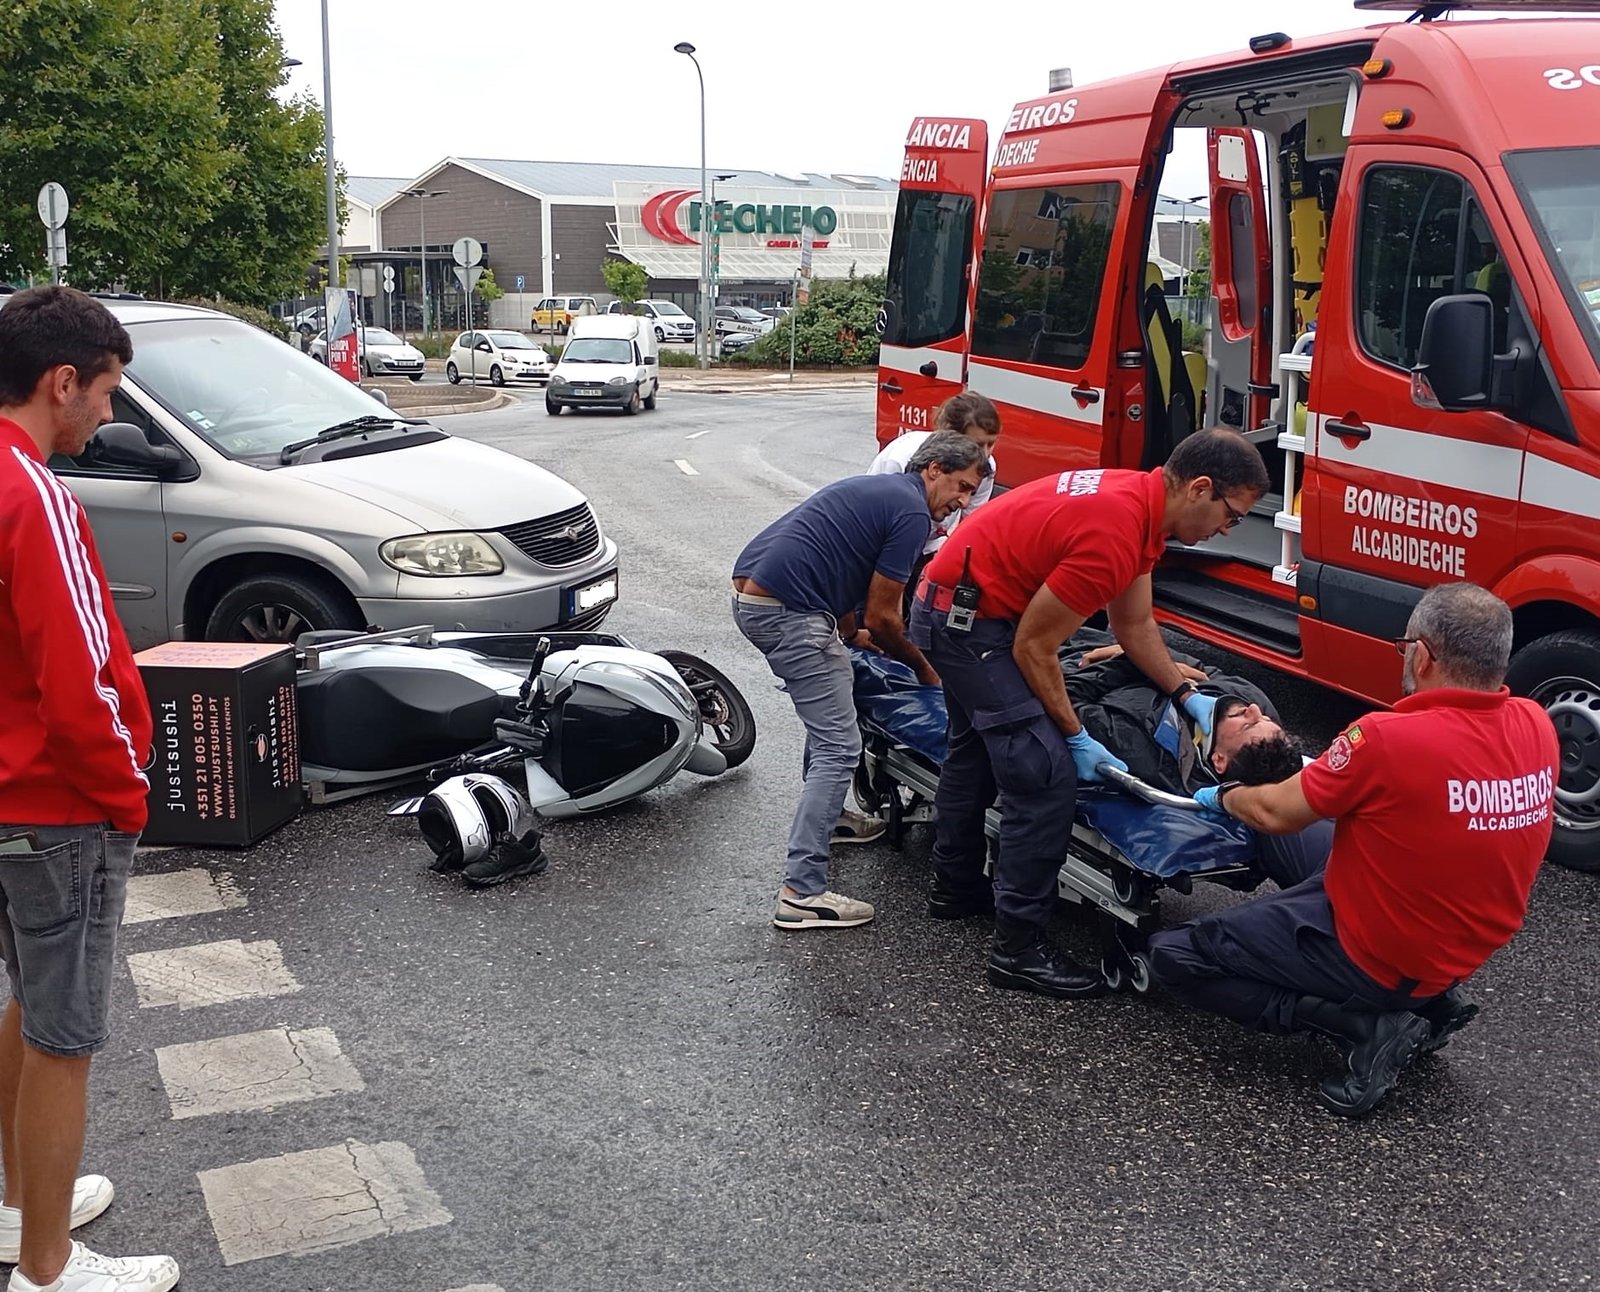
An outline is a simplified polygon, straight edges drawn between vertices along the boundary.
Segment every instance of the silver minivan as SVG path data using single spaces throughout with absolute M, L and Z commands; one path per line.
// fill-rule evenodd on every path
M 603 621 L 617 595 L 617 551 L 579 490 L 535 464 L 405 417 L 317 362 L 253 326 L 204 308 L 110 299 L 105 303 L 133 338 L 134 357 L 113 400 L 114 423 L 101 428 L 82 457 L 50 463 L 86 507 L 121 618 L 135 649 L 172 639 L 290 641 L 307 630 L 430 625 L 482 630 L 584 629 Z

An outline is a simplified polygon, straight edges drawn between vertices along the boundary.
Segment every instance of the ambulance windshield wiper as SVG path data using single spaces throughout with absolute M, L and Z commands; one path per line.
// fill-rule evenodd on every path
M 279 453 L 280 464 L 288 464 L 300 451 L 318 444 L 362 434 L 372 430 L 399 425 L 416 425 L 421 423 L 415 419 L 404 419 L 393 416 L 365 415 L 338 423 L 325 429 L 312 438 L 295 441 L 284 446 Z

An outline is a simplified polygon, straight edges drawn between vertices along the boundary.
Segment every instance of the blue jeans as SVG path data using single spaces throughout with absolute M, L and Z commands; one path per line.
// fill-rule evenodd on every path
M 780 605 L 753 604 L 735 599 L 732 614 L 741 633 L 764 655 L 773 673 L 783 682 L 806 732 L 803 766 L 803 788 L 789 836 L 784 881 L 797 895 L 812 896 L 825 891 L 831 837 L 863 746 L 853 699 L 853 673 L 848 650 L 838 636 L 836 622 L 830 614 L 793 612 Z

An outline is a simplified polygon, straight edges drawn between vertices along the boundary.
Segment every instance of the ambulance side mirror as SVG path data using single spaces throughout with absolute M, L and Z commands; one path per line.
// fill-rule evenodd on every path
M 1494 377 L 1494 301 L 1483 293 L 1468 293 L 1441 297 L 1430 304 L 1423 325 L 1417 364 L 1412 371 L 1412 397 L 1417 406 L 1450 411 L 1467 411 L 1490 408 Z

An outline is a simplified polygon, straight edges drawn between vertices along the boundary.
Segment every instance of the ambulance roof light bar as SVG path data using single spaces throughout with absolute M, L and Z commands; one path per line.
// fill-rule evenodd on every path
M 1506 12 L 1533 11 L 1583 13 L 1600 16 L 1600 0 L 1419 0 L 1353 0 L 1355 9 L 1370 11 L 1411 11 L 1411 20 L 1431 21 L 1451 11 L 1472 12 Z

